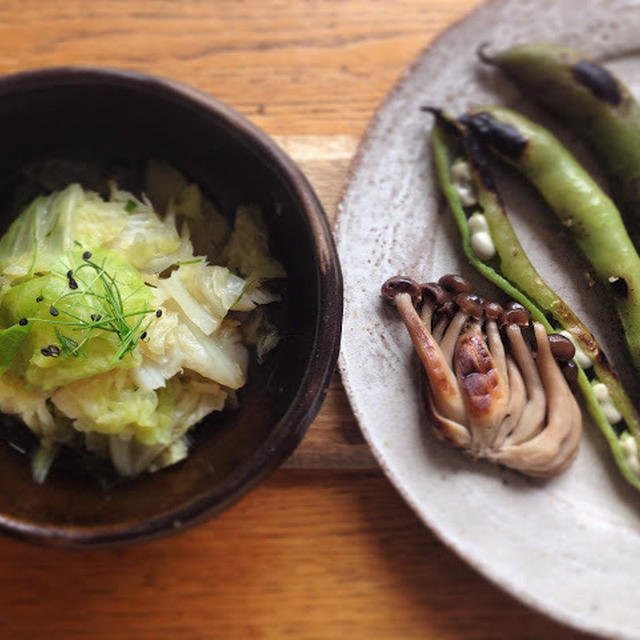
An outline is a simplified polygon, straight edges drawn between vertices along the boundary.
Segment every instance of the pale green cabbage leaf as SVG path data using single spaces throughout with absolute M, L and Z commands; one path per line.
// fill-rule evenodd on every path
M 151 162 L 147 169 L 147 193 L 137 196 L 112 184 L 108 201 L 76 184 L 32 201 L 0 240 L 0 374 L 0 410 L 18 416 L 41 440 L 32 462 L 34 479 L 43 481 L 61 444 L 81 446 L 93 454 L 110 460 L 120 476 L 133 476 L 180 462 L 189 453 L 189 429 L 210 413 L 237 404 L 235 391 L 246 383 L 249 355 L 246 344 L 256 345 L 260 361 L 280 338 L 259 308 L 281 298 L 263 283 L 286 275 L 282 265 L 270 255 L 267 231 L 257 207 L 238 207 L 233 228 L 197 187 L 165 162 Z M 125 329 L 115 333 L 95 328 L 93 318 L 104 318 L 105 306 L 99 282 L 83 264 L 89 254 L 116 286 Z M 193 249 L 192 233 L 209 257 L 221 262 L 214 265 Z M 43 353 L 43 345 L 66 346 L 56 357 Z M 69 291 L 69 274 L 78 279 L 78 290 Z M 127 326 L 131 328 L 128 348 L 123 350 L 122 343 Z M 89 328 L 68 325 L 92 318 Z M 52 323 L 52 300 L 58 312 Z

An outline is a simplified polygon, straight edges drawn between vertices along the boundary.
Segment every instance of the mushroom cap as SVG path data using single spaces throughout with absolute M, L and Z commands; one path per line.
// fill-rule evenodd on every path
M 475 318 L 482 318 L 484 311 L 484 300 L 475 294 L 469 293 L 459 293 L 454 297 L 454 301 L 463 312 Z
M 503 308 L 498 302 L 489 301 L 485 302 L 484 309 L 487 319 L 497 320 L 503 312 Z
M 457 274 L 446 274 L 439 279 L 438 283 L 453 294 L 464 293 L 469 293 L 473 291 L 473 288 L 470 282 L 465 278 Z
M 551 350 L 551 352 L 556 360 L 563 362 L 571 361 L 575 355 L 575 347 L 571 341 L 566 336 L 559 334 L 549 334 L 548 339 Z
M 523 305 L 515 301 L 511 301 L 506 304 L 503 312 L 500 318 L 500 322 L 501 326 L 511 324 L 515 324 L 522 327 L 528 326 L 530 321 L 530 315 Z
M 438 307 L 451 299 L 450 293 L 443 287 L 439 284 L 434 282 L 428 282 L 420 285 L 422 298 L 423 301 L 430 300 L 434 302 Z
M 438 312 L 449 317 L 453 317 L 458 311 L 458 306 L 455 301 L 449 300 L 438 307 Z
M 570 386 L 572 386 L 577 383 L 578 375 L 578 366 L 574 360 L 570 360 L 566 362 L 562 362 L 560 366 L 563 374 Z
M 409 277 L 397 275 L 399 276 L 394 276 L 385 281 L 381 288 L 381 292 L 384 297 L 389 300 L 393 300 L 397 295 L 405 293 L 409 294 L 415 305 L 420 301 L 422 290 L 419 284 L 414 280 Z

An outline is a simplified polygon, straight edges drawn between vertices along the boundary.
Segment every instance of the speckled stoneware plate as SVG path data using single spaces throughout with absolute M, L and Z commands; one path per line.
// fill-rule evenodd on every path
M 466 274 L 484 294 L 492 290 L 464 261 L 451 217 L 438 195 L 429 154 L 430 117 L 418 109 L 423 104 L 442 106 L 457 115 L 472 105 L 500 103 L 523 110 L 553 128 L 592 171 L 594 162 L 572 136 L 528 105 L 508 82 L 477 62 L 475 48 L 487 40 L 496 49 L 521 41 L 542 40 L 564 43 L 605 62 L 640 96 L 640 1 L 589 1 L 497 0 L 483 6 L 450 29 L 416 60 L 377 113 L 361 146 L 341 204 L 337 234 L 344 274 L 345 311 L 341 367 L 345 387 L 364 433 L 389 478 L 425 523 L 445 542 L 482 573 L 525 602 L 570 625 L 607 636 L 640 639 L 640 496 L 621 480 L 598 430 L 588 420 L 579 456 L 567 473 L 551 481 L 532 481 L 508 470 L 469 460 L 435 439 L 419 403 L 416 365 L 408 335 L 392 309 L 380 302 L 380 284 L 389 277 L 401 272 L 426 282 L 452 270 Z M 599 305 L 600 291 L 587 285 L 583 264 L 573 255 L 570 243 L 530 190 L 510 174 L 501 175 L 501 185 L 521 240 L 545 279 L 581 314 L 602 342 L 631 392 L 637 394 L 640 385 L 628 368 L 617 325 L 609 309 Z

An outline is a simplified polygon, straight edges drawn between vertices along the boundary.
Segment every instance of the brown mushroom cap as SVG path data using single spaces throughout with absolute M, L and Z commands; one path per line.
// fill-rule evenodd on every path
M 572 342 L 566 337 L 560 334 L 549 334 L 548 339 L 552 354 L 556 360 L 563 362 L 571 361 L 575 355 L 575 348 Z
M 496 320 L 500 317 L 503 312 L 503 307 L 499 303 L 490 301 L 485 303 L 484 308 L 485 314 L 488 319 Z
M 439 306 L 437 310 L 440 314 L 443 314 L 449 317 L 453 317 L 458 311 L 458 306 L 455 301 L 449 300 L 440 306 Z
M 455 274 L 446 274 L 439 279 L 439 284 L 447 290 L 454 294 L 464 293 L 468 293 L 472 292 L 473 288 L 470 282 L 462 276 Z
M 476 318 L 482 318 L 484 311 L 484 300 L 475 294 L 467 293 L 459 293 L 454 297 L 454 301 L 463 312 Z
M 439 306 L 450 300 L 451 296 L 440 284 L 432 282 L 420 284 L 422 298 L 424 301 L 429 300 L 435 302 L 436 306 Z
M 505 309 L 500 317 L 500 324 L 502 325 L 515 324 L 522 327 L 529 325 L 530 319 L 530 315 L 523 305 L 517 302 L 511 301 L 505 305 Z
M 578 367 L 574 360 L 569 360 L 569 361 L 561 363 L 560 367 L 563 374 L 570 386 L 572 386 L 576 384 L 578 376 Z
M 392 301 L 398 294 L 406 293 L 410 295 L 415 305 L 420 301 L 422 289 L 418 283 L 409 277 L 403 276 L 395 276 L 390 278 L 382 285 L 381 290 L 382 295 L 386 298 Z

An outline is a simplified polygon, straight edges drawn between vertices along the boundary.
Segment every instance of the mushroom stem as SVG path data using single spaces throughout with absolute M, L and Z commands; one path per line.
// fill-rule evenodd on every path
M 450 322 L 441 340 L 438 341 L 447 365 L 451 368 L 453 368 L 453 361 L 454 349 L 466 322 L 468 318 L 468 314 L 460 310 L 456 314 Z
M 425 374 L 423 374 L 423 382 L 424 404 L 428 411 L 433 422 L 434 433 L 438 439 L 450 443 L 459 448 L 468 448 L 471 442 L 471 435 L 466 427 L 460 423 L 442 416 L 436 409 L 435 402 Z
M 382 287 L 382 294 L 393 301 L 407 329 L 422 365 L 422 391 L 437 437 L 463 449 L 475 457 L 482 457 L 534 476 L 550 476 L 558 473 L 568 466 L 576 455 L 582 427 L 580 410 L 561 369 L 568 366 L 573 353 L 571 344 L 559 337 L 549 338 L 542 323 L 533 322 L 533 340 L 524 339 L 523 328 L 531 326 L 529 313 L 518 302 L 510 302 L 503 308 L 495 302 L 486 302 L 470 291 L 470 284 L 460 276 L 446 275 L 437 283 L 418 284 L 409 278 L 399 276 L 388 280 Z M 435 327 L 431 330 L 435 309 L 439 312 Z M 415 307 L 423 300 L 421 314 Z M 536 348 L 535 358 L 531 346 Z
M 407 293 L 400 293 L 394 297 L 395 304 L 408 331 L 428 378 L 430 387 L 436 390 L 434 394 L 434 401 L 440 414 L 444 417 L 462 423 L 466 421 L 466 411 L 456 379 L 451 370 L 447 365 L 439 346 L 421 320 L 413 304 L 411 296 Z
M 538 346 L 537 363 L 548 401 L 547 424 L 541 432 L 530 440 L 516 446 L 508 446 L 501 451 L 497 459 L 508 466 L 513 466 L 530 475 L 541 476 L 548 476 L 559 472 L 568 466 L 576 455 L 582 428 L 580 409 L 568 386 L 566 381 L 551 352 L 545 329 L 540 323 L 534 322 L 534 332 Z
M 439 343 L 442 341 L 445 331 L 449 324 L 450 318 L 445 315 L 442 315 L 437 322 L 432 331 L 432 335 L 435 340 Z
M 509 397 L 509 403 L 506 416 L 496 433 L 495 437 L 491 445 L 492 449 L 500 449 L 504 444 L 507 437 L 513 430 L 520 420 L 527 399 L 525 385 L 519 369 L 511 357 L 506 358 L 506 366 L 508 371 Z
M 496 320 L 487 318 L 485 326 L 485 330 L 487 337 L 487 341 L 498 370 L 504 381 L 508 380 L 506 353 L 500 335 Z
M 540 431 L 544 424 L 546 405 L 545 391 L 529 346 L 525 342 L 520 327 L 515 324 L 509 324 L 505 329 L 509 342 L 512 354 L 522 374 L 527 394 L 527 400 L 518 423 L 514 425 L 513 431 L 506 438 L 505 445 L 516 445 L 527 440 Z
M 506 416 L 509 396 L 507 381 L 500 376 L 491 353 L 482 334 L 480 321 L 475 319 L 457 342 L 454 357 L 456 375 L 461 388 L 468 415 L 467 422 L 472 438 L 471 452 L 475 455 L 484 455 L 493 441 L 499 426 Z
M 424 300 L 423 304 L 420 311 L 420 318 L 423 323 L 430 332 L 433 318 L 433 313 L 435 309 L 435 303 L 430 300 Z

